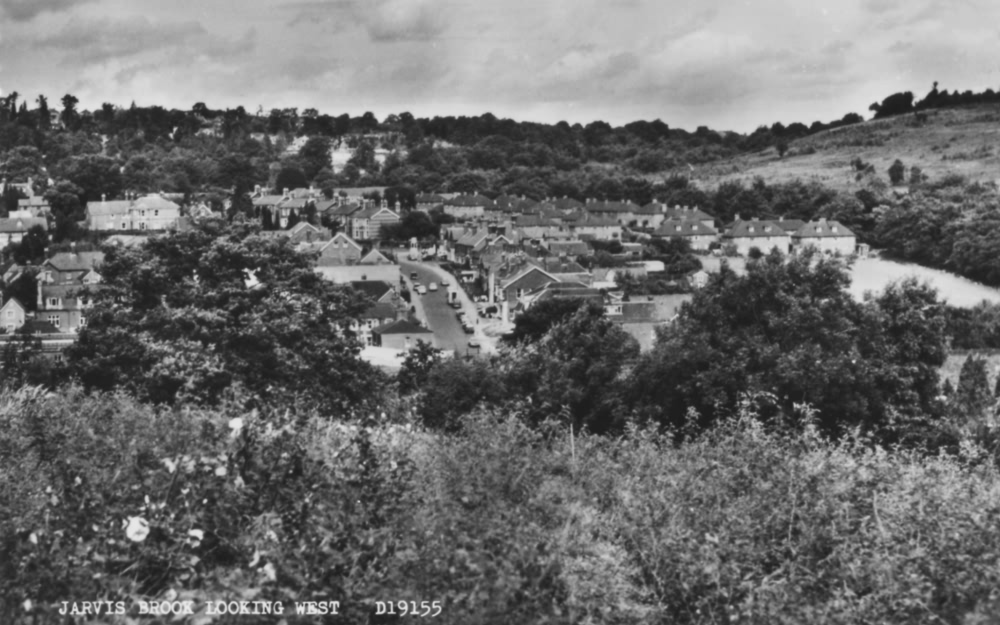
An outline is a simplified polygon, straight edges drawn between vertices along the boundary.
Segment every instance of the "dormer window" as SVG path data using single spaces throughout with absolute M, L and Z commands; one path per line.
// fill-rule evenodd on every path
M 764 229 L 765 232 L 769 232 L 771 231 L 771 227 L 769 226 L 765 226 Z
M 753 233 L 755 230 L 754 226 L 749 226 L 748 228 L 748 232 Z

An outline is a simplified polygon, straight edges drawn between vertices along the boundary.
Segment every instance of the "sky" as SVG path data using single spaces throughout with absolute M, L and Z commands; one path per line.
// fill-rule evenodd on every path
M 1000 3 L 987 0 L 421 0 L 0 0 L 0 94 L 16 91 L 31 100 L 43 93 L 54 106 L 66 92 L 78 97 L 81 109 L 97 109 L 103 103 L 188 109 L 198 101 L 214 109 L 241 106 L 249 112 L 294 107 L 334 115 L 373 112 L 380 119 L 406 110 L 416 116 L 492 114 L 524 121 L 586 123 L 599 119 L 618 125 L 639 119 L 660 119 L 673 128 L 750 131 L 763 124 L 835 120 L 852 111 L 869 117 L 868 105 L 894 92 L 910 90 L 921 99 L 938 80 L 940 90 L 1000 90 Z

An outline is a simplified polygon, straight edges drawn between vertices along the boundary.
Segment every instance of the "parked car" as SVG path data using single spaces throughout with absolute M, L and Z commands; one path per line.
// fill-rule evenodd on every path
M 422 285 L 418 285 L 416 289 L 419 294 L 424 296 L 427 292 L 427 287 L 426 287 Z
M 434 282 L 431 282 L 427 288 L 431 291 L 438 291 L 438 284 Z
M 471 325 L 465 324 L 463 324 L 463 331 L 467 334 L 472 334 L 474 333 L 474 329 Z
M 450 284 L 447 280 L 442 280 L 439 284 L 443 287 L 447 287 L 451 285 Z
M 410 277 L 410 279 L 415 281 L 416 280 L 418 279 L 418 275 L 417 272 L 411 272 Z
M 457 300 L 452 300 L 454 301 L 449 302 L 449 306 L 450 306 L 454 309 L 458 310 L 462 308 L 462 306 L 461 302 Z
M 468 342 L 468 346 L 471 348 L 480 348 L 480 344 L 478 340 L 474 339 L 470 339 Z

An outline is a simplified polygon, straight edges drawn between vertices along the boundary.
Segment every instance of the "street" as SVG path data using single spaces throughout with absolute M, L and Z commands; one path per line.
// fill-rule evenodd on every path
M 433 264 L 402 260 L 400 264 L 404 279 L 411 292 L 411 301 L 416 308 L 419 317 L 426 322 L 428 328 L 433 331 L 439 348 L 448 351 L 457 351 L 459 355 L 478 354 L 480 349 L 468 347 L 468 342 L 473 336 L 464 332 L 456 316 L 459 311 L 450 307 L 447 301 L 448 287 L 440 286 L 443 281 L 449 282 L 452 288 L 459 291 L 459 301 L 463 303 L 463 309 L 470 324 L 474 327 L 479 321 L 474 307 L 459 287 L 455 284 L 456 278 Z M 414 271 L 418 276 L 417 281 L 425 287 L 434 281 L 440 288 L 436 291 L 429 291 L 424 295 L 419 295 L 414 288 L 410 275 Z

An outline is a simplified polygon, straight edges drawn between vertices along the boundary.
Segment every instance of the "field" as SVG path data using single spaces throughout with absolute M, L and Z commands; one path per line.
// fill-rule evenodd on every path
M 952 173 L 963 174 L 973 181 L 992 182 L 997 178 L 1000 158 L 996 145 L 1000 139 L 1000 108 L 996 105 L 974 105 L 965 107 L 925 111 L 926 118 L 924 122 L 911 115 L 871 121 L 823 132 L 791 142 L 789 152 L 781 159 L 774 148 L 696 167 L 691 172 L 685 167 L 675 173 L 692 176 L 702 188 L 711 189 L 723 181 L 740 180 L 748 183 L 758 176 L 770 183 L 794 180 L 815 181 L 843 191 L 855 191 L 861 188 L 849 163 L 856 157 L 872 164 L 880 177 L 887 180 L 887 169 L 898 157 L 907 168 L 917 165 L 933 180 Z
M 1000 290 L 992 288 L 944 271 L 909 263 L 903 263 L 879 258 L 857 259 L 851 269 L 852 284 L 850 290 L 855 297 L 861 299 L 866 291 L 879 292 L 892 282 L 911 276 L 930 283 L 939 293 L 939 298 L 954 306 L 963 307 L 972 307 L 985 300 L 994 303 L 1000 303 Z M 711 272 L 718 271 L 722 259 L 714 257 L 700 257 L 705 270 Z M 738 273 L 744 273 L 745 260 L 741 258 L 726 259 L 731 267 Z

